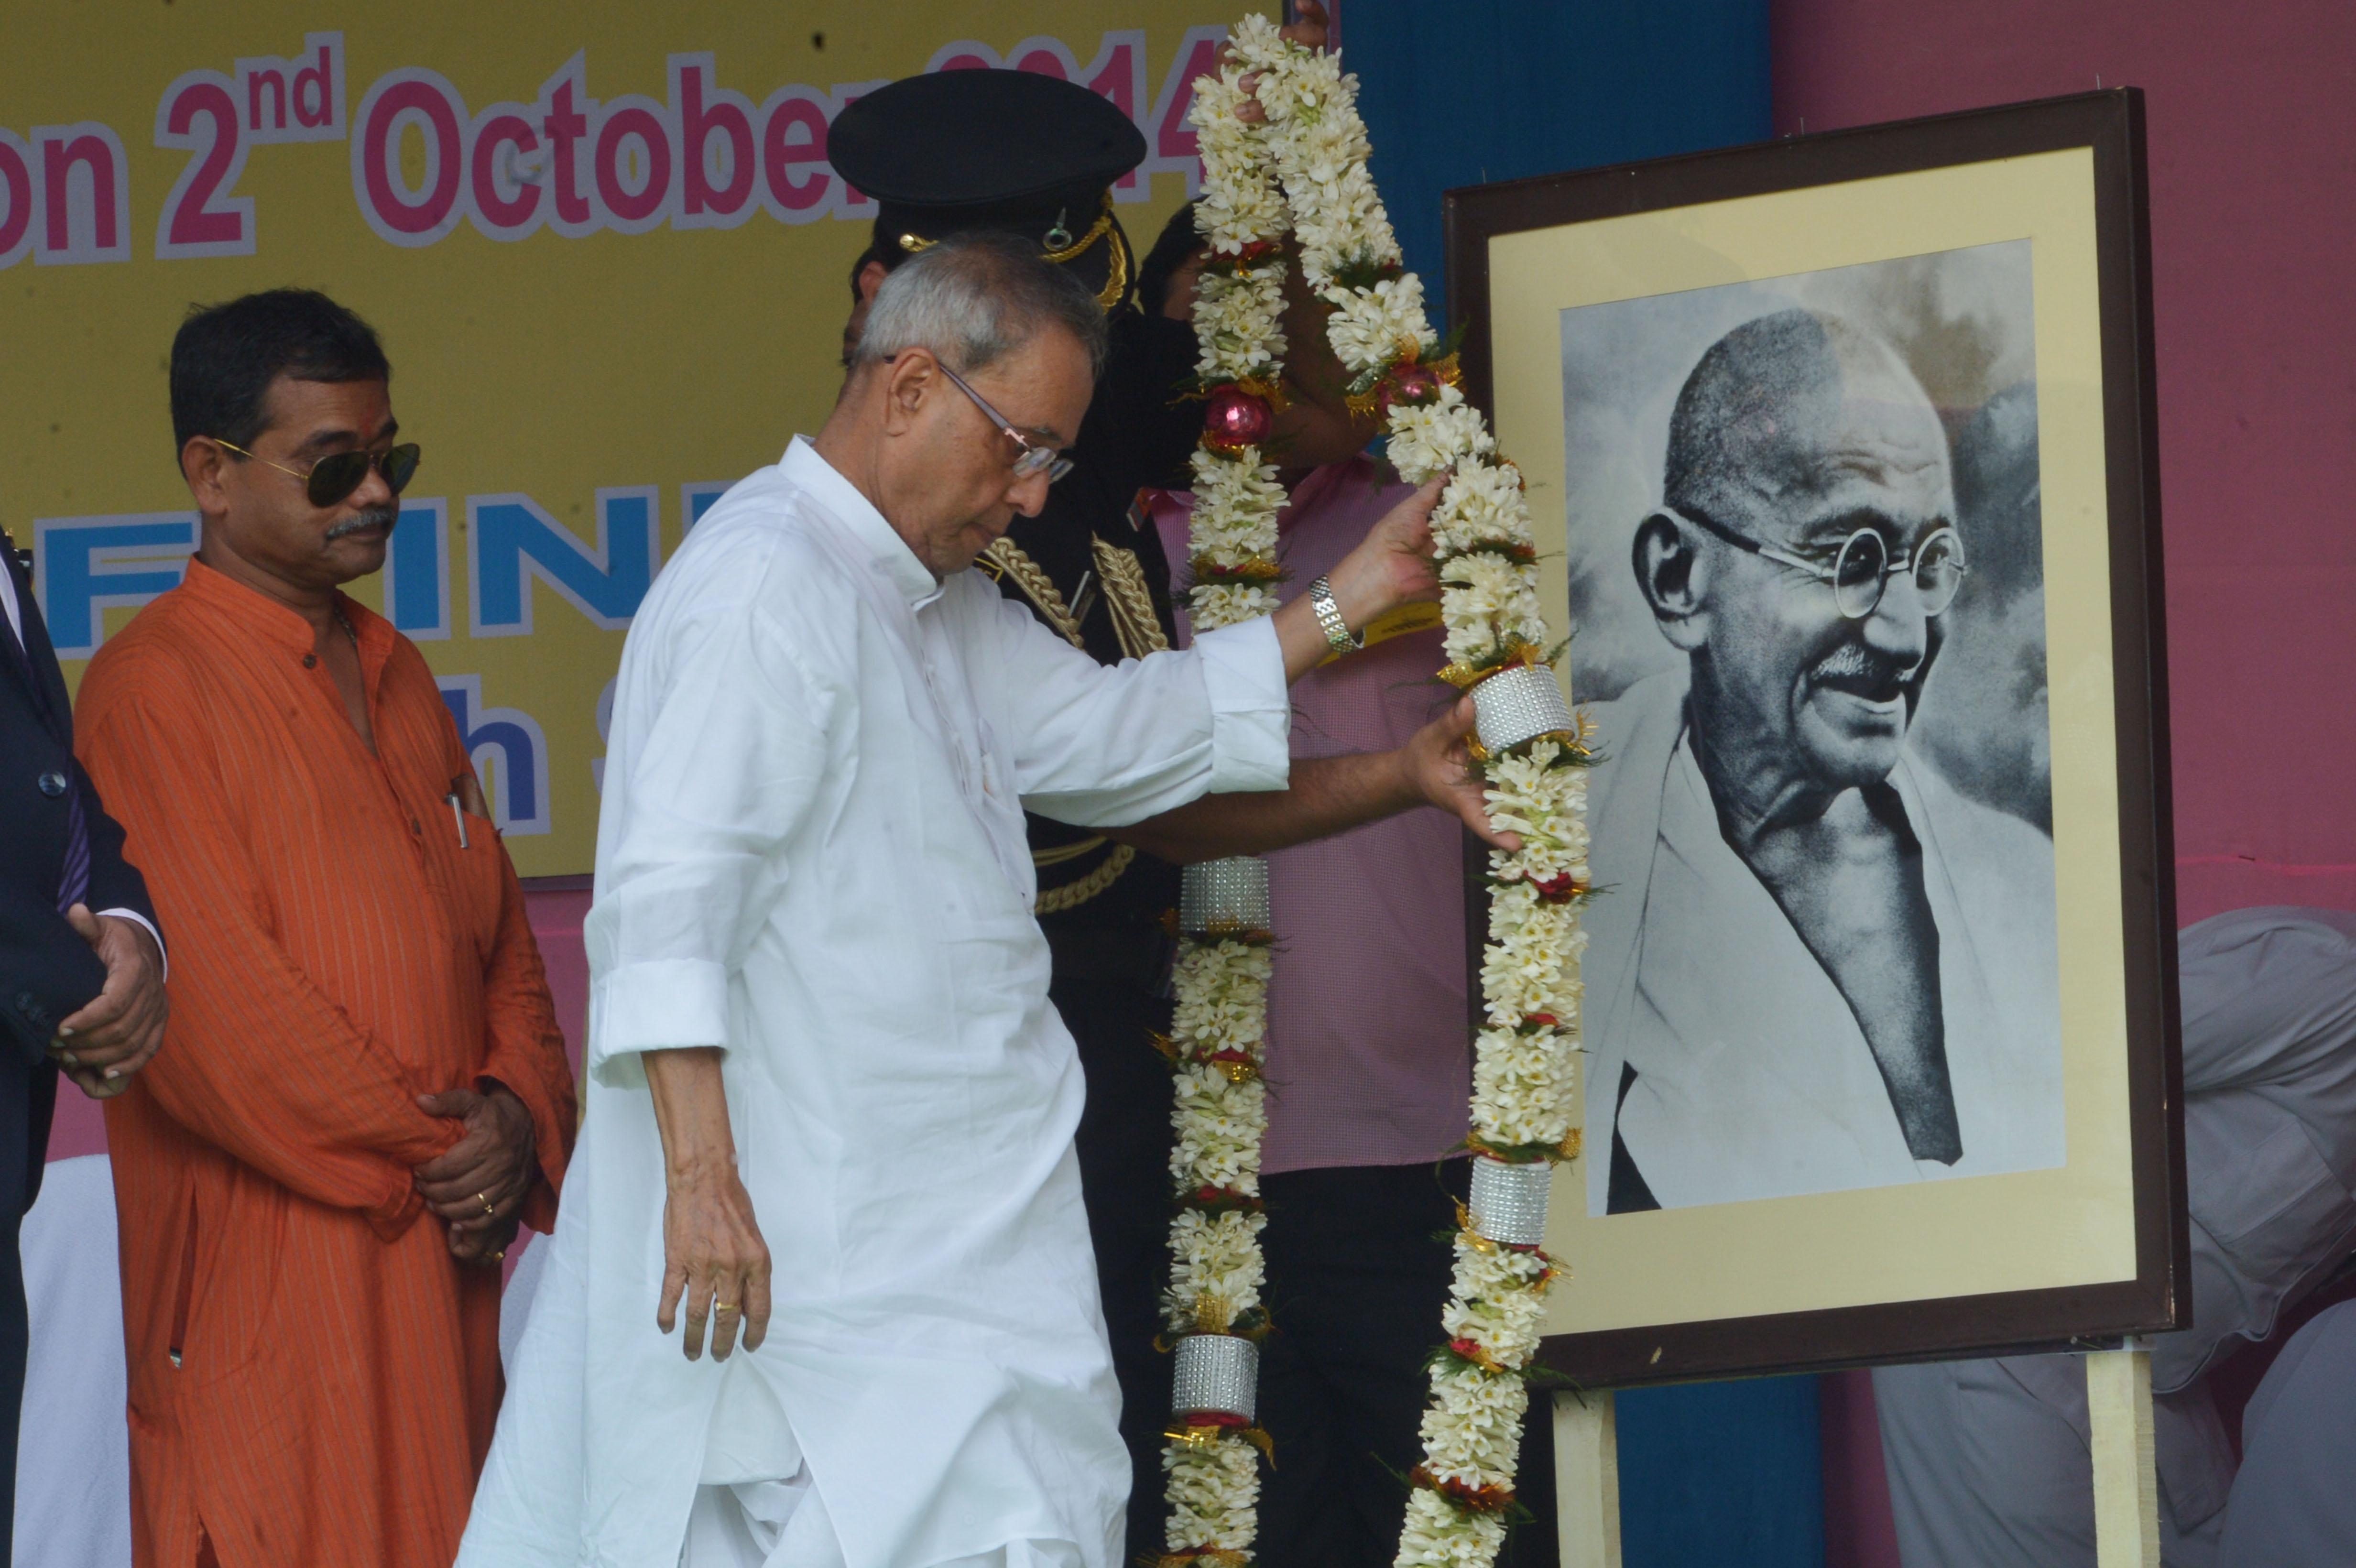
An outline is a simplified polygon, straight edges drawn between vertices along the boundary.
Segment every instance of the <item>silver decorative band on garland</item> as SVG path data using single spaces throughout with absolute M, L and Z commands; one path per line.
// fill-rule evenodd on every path
M 1176 1343 L 1173 1370 L 1173 1413 L 1179 1415 L 1205 1413 L 1232 1416 L 1248 1423 L 1255 1418 L 1258 1347 L 1253 1340 L 1230 1335 L 1199 1334 L 1183 1337 Z
M 1543 666 L 1519 666 L 1504 669 L 1472 688 L 1481 745 L 1494 754 L 1547 734 L 1577 735 L 1577 722 L 1564 699 L 1553 669 Z
M 1512 1165 L 1477 1155 L 1472 1161 L 1472 1179 L 1468 1207 L 1473 1229 L 1485 1239 L 1509 1247 L 1535 1247 L 1543 1243 L 1553 1171 L 1552 1163 L 1545 1161 Z
M 1270 929 L 1271 912 L 1269 871 L 1265 860 L 1256 857 L 1238 857 L 1191 863 L 1183 869 L 1179 918 L 1180 930 L 1190 936 L 1216 933 L 1259 933 Z

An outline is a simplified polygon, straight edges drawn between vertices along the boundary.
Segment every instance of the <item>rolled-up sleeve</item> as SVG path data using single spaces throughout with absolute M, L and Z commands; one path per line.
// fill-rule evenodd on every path
M 1019 791 L 1027 808 L 1058 820 L 1083 826 L 1120 826 L 1167 811 L 1213 791 L 1281 790 L 1289 780 L 1290 708 L 1281 649 L 1273 626 L 1263 620 L 1203 634 L 1189 649 L 1161 652 L 1106 667 L 1045 629 L 1024 609 L 992 593 L 974 673 L 1015 763 Z
M 1289 781 L 1290 709 L 1281 646 L 1271 620 L 1264 617 L 1199 635 L 1187 653 L 1200 656 L 1212 719 L 1212 777 L 1205 793 L 1282 790 Z
M 821 701 L 765 617 L 740 606 L 722 607 L 687 624 L 648 627 L 659 645 L 626 651 L 615 724 L 617 760 L 626 756 L 626 775 L 607 775 L 596 901 L 584 926 L 593 975 L 587 1065 L 592 1077 L 609 1084 L 635 1081 L 644 1051 L 731 1045 L 731 981 L 785 886 L 785 842 L 800 825 L 825 766 Z

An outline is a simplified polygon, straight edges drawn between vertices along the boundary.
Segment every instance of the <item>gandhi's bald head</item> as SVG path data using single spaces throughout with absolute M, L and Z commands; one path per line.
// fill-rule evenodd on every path
M 1665 475 L 1665 500 L 1672 508 L 1694 508 L 1727 523 L 1792 521 L 1855 476 L 1880 482 L 1917 481 L 1941 496 L 1937 510 L 1951 515 L 1948 445 L 1938 415 L 1912 373 L 1888 342 L 1833 315 L 1794 308 L 1744 323 L 1710 346 L 1689 374 L 1672 414 Z
M 1828 571 L 1846 540 L 1864 528 L 1879 532 L 1891 560 L 1902 559 L 1954 517 L 1948 443 L 1937 413 L 1906 363 L 1886 341 L 1834 315 L 1793 308 L 1742 324 L 1709 347 L 1687 379 L 1671 417 L 1662 510 L 1646 518 L 1635 539 L 1634 570 L 1664 635 L 1692 656 L 1696 737 L 1726 763 L 1753 773 L 1782 770 L 1835 790 L 1880 781 L 1894 765 L 1914 698 L 1938 644 L 1936 626 L 1910 578 L 1895 577 L 1871 613 L 1851 620 L 1838 610 L 1830 585 L 1794 560 Z

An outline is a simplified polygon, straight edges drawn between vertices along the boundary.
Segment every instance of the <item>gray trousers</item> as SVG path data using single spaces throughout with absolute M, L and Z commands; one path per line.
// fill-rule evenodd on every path
M 2267 1339 L 2281 1310 L 2335 1270 L 2356 1243 L 2356 913 L 2265 907 L 2222 914 L 2179 933 L 2194 1326 L 2159 1338 L 2153 1359 L 2164 1563 L 2170 1568 L 2212 1568 L 2234 1466 L 2203 1374 L 2241 1342 Z M 2089 1427 L 2082 1357 L 2060 1354 L 1875 1370 L 1873 1385 L 1904 1568 L 2091 1568 L 2094 1562 Z

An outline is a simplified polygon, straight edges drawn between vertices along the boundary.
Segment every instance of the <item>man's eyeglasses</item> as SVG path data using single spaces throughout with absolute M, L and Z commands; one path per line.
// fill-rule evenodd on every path
M 381 453 L 356 450 L 329 454 L 318 460 L 306 473 L 271 461 L 220 438 L 209 438 L 225 449 L 305 481 L 306 496 L 314 507 L 324 508 L 339 505 L 363 484 L 372 467 L 381 475 L 393 495 L 400 495 L 413 476 L 421 460 L 421 447 L 416 443 L 400 443 Z
M 1912 574 L 1926 616 L 1937 616 L 1952 604 L 1967 568 L 1959 534 L 1950 526 L 1937 528 L 1906 555 L 1892 560 L 1887 542 L 1879 529 L 1869 526 L 1859 528 L 1846 539 L 1831 563 L 1810 560 L 1748 538 L 1698 512 L 1664 507 L 1663 514 L 1698 526 L 1738 548 L 1811 575 L 1832 587 L 1837 607 L 1847 619 L 1861 620 L 1875 613 L 1891 576 Z
M 1023 479 L 1044 473 L 1051 485 L 1072 472 L 1075 464 L 1056 448 L 1029 440 L 960 377 L 935 357 L 942 373 L 969 399 L 1019 449 L 1011 469 L 1015 478 Z

